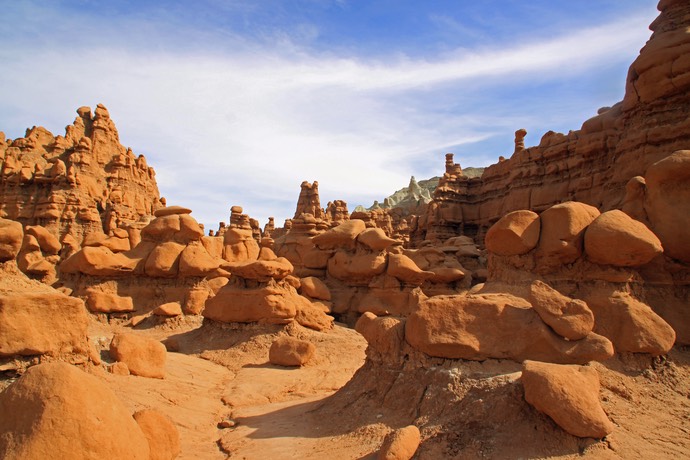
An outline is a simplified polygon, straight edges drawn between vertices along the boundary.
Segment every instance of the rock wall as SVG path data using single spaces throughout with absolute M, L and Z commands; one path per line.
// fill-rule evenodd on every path
M 80 243 L 85 235 L 91 233 L 109 233 L 118 227 L 122 228 L 152 214 L 161 205 L 154 169 L 148 166 L 143 155 L 136 156 L 131 150 L 121 145 L 116 127 L 105 107 L 99 103 L 93 116 L 90 107 L 81 107 L 73 124 L 66 127 L 65 136 L 55 136 L 43 127 L 35 127 L 28 129 L 24 138 L 9 140 L 0 132 L 0 217 L 16 220 L 25 225 L 41 225 L 61 239 L 69 233 Z
M 690 123 L 686 111 L 690 101 L 690 31 L 690 5 L 683 1 L 666 0 L 659 2 L 660 15 L 649 27 L 654 33 L 631 66 L 628 74 L 624 100 L 609 108 L 602 108 L 596 116 L 584 122 L 581 129 L 567 133 L 546 132 L 537 146 L 524 149 L 524 130 L 516 131 L 516 149 L 512 156 L 487 168 L 481 178 L 469 178 L 453 170 L 452 157 L 428 207 L 412 236 L 412 244 L 427 240 L 441 241 L 449 237 L 465 234 L 481 241 L 487 229 L 506 213 L 520 209 L 528 209 L 539 212 L 557 203 L 569 200 L 583 202 L 604 211 L 622 207 L 626 191 L 626 185 L 631 178 L 644 175 L 648 167 L 673 152 L 690 147 Z

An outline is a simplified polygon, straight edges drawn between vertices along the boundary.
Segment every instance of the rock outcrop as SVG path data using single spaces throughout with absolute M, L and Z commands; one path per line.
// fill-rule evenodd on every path
M 4 414 L 0 419 L 0 457 L 9 460 L 52 458 L 86 459 L 91 458 L 128 459 L 149 459 L 149 444 L 141 429 L 125 406 L 106 385 L 96 378 L 66 363 L 48 363 L 32 367 L 17 381 L 0 394 L 0 413 Z
M 0 137 L 0 217 L 16 220 L 25 225 L 41 225 L 60 240 L 69 234 L 80 243 L 86 235 L 94 233 L 107 235 L 118 228 L 136 227 L 139 221 L 151 215 L 161 205 L 153 168 L 149 167 L 143 155 L 135 156 L 131 149 L 121 146 L 117 129 L 106 108 L 99 103 L 92 115 L 90 107 L 81 107 L 73 124 L 68 126 L 64 136 L 55 136 L 43 127 L 28 128 L 25 137 L 12 140 Z

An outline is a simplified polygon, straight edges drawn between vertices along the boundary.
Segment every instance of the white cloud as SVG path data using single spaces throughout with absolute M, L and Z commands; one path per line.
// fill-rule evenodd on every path
M 505 79 L 512 85 L 521 80 L 559 78 L 568 73 L 587 72 L 625 53 L 632 55 L 648 36 L 648 17 L 634 17 L 587 30 L 569 31 L 547 42 L 509 45 L 503 48 L 466 51 L 426 60 L 415 60 L 398 57 L 385 62 L 310 53 L 293 45 L 278 49 L 247 47 L 237 40 L 237 50 L 225 52 L 186 51 L 180 54 L 127 46 L 126 36 L 115 46 L 81 46 L 73 53 L 63 43 L 30 49 L 9 46 L 0 52 L 5 67 L 0 75 L 0 88 L 11 88 L 0 104 L 1 111 L 16 110 L 32 114 L 33 123 L 42 123 L 57 132 L 68 122 L 64 111 L 102 102 L 109 108 L 125 144 L 146 155 L 157 171 L 160 190 L 170 203 L 192 207 L 198 220 L 214 226 L 229 215 L 229 206 L 238 204 L 263 223 L 270 214 L 279 222 L 293 214 L 301 180 L 319 180 L 323 206 L 330 199 L 347 199 L 351 207 L 385 197 L 408 182 L 412 162 L 435 165 L 436 172 L 442 172 L 443 155 L 449 147 L 480 141 L 498 132 L 515 129 L 514 110 L 492 111 L 504 101 L 489 100 L 469 106 L 464 111 L 450 110 L 452 97 L 473 99 L 462 91 Z M 305 28 L 303 34 L 317 34 L 316 30 Z M 477 157 L 463 164 L 489 159 Z

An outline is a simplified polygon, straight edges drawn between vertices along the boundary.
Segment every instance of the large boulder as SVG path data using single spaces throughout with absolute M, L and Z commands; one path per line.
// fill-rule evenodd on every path
M 589 260 L 599 264 L 623 267 L 633 267 L 643 265 L 649 262 L 664 251 L 660 241 L 643 223 L 633 219 L 620 210 L 612 210 L 602 214 L 589 225 L 585 233 L 584 240 L 585 251 Z
M 149 446 L 146 438 L 126 407 L 105 384 L 98 379 L 69 364 L 56 362 L 37 365 L 28 369 L 24 375 L 0 394 L 0 458 L 7 460 L 43 459 L 55 458 L 80 460 L 93 459 L 149 459 Z
M 352 248 L 355 246 L 355 242 L 358 235 L 366 230 L 366 226 L 363 220 L 353 219 L 343 223 L 338 226 L 316 236 L 312 237 L 312 242 L 321 249 Z
M 167 350 L 163 344 L 155 340 L 137 335 L 133 333 L 116 333 L 113 338 L 110 345 L 110 354 L 116 361 L 125 363 L 132 374 L 144 377 L 161 378 L 165 378 L 165 365 L 167 354 Z
M 418 309 L 408 317 L 405 329 L 405 340 L 415 348 L 431 356 L 454 359 L 484 360 L 490 358 L 520 361 L 527 359 L 559 363 L 582 364 L 594 360 L 605 360 L 614 355 L 613 346 L 607 338 L 591 333 L 581 340 L 568 341 L 553 332 L 526 300 L 509 294 L 478 294 L 463 296 L 434 296 L 421 303 Z
M 592 312 L 584 301 L 566 297 L 542 281 L 536 280 L 530 285 L 530 302 L 543 321 L 551 327 L 556 333 L 570 340 L 579 340 L 591 333 L 594 325 L 594 316 Z
M 645 175 L 647 189 L 644 206 L 650 222 L 651 228 L 659 238 L 667 255 L 685 262 L 690 262 L 690 197 L 690 187 L 688 183 L 690 179 L 690 150 L 681 150 L 649 166 Z
M 553 206 L 541 213 L 541 232 L 536 254 L 537 258 L 538 270 L 542 272 L 548 272 L 558 269 L 561 265 L 572 263 L 582 255 L 584 233 L 586 228 L 601 214 L 596 208 L 579 202 L 565 202 Z
M 597 371 L 591 367 L 570 365 L 561 365 L 525 360 L 521 379 L 524 387 L 526 401 L 538 410 L 552 418 L 562 429 L 575 436 L 582 437 L 601 438 L 611 433 L 615 427 L 610 421 L 601 407 L 599 399 L 599 391 L 600 383 Z
M 501 256 L 508 256 L 524 254 L 535 248 L 539 240 L 540 234 L 540 216 L 533 212 L 528 210 L 519 210 L 508 213 L 496 222 L 488 231 L 485 238 L 485 245 L 488 251 Z
M 0 356 L 75 353 L 85 353 L 88 349 L 87 330 L 89 321 L 87 312 L 83 301 L 77 298 L 67 296 L 59 292 L 46 287 L 35 292 L 20 291 L 10 292 L 0 296 Z
M 614 291 L 610 289 L 601 289 L 593 292 L 585 298 L 595 317 L 595 326 L 594 331 L 610 339 L 617 351 L 622 352 L 649 353 L 655 355 L 667 353 L 673 346 L 676 336 L 674 329 L 647 305 L 634 298 L 625 292 Z

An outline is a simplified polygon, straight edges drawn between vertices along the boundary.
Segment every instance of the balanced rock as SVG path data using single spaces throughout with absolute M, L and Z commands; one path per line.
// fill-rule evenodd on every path
M 633 267 L 646 264 L 663 251 L 661 243 L 657 237 L 642 223 L 633 219 L 623 212 L 618 210 L 613 210 L 604 213 L 597 217 L 588 227 L 585 233 L 584 240 L 585 251 L 589 260 L 599 264 L 623 267 Z
M 307 363 L 314 355 L 316 348 L 313 343 L 287 336 L 281 336 L 273 342 L 269 350 L 269 361 L 273 364 L 284 366 L 301 366 Z
M 378 454 L 378 460 L 410 460 L 414 455 L 421 441 L 421 437 L 419 429 L 414 425 L 410 425 L 405 427 L 395 430 L 386 437 Z
M 551 327 L 556 333 L 570 340 L 579 340 L 591 333 L 594 325 L 594 316 L 592 312 L 584 301 L 569 298 L 561 294 L 542 281 L 537 280 L 530 285 L 530 302 L 543 321 Z
M 110 355 L 116 360 L 126 363 L 131 373 L 142 377 L 165 378 L 166 347 L 158 341 L 137 335 L 133 333 L 116 333 L 113 338 L 110 345 Z
M 485 238 L 486 249 L 495 254 L 502 256 L 508 256 L 524 254 L 535 248 L 539 240 L 540 232 L 540 216 L 533 212 L 528 210 L 519 210 L 508 213 L 496 222 L 488 231 Z
M 522 381 L 524 388 L 526 401 L 541 412 L 547 415 L 562 428 L 570 434 L 580 437 L 602 438 L 612 432 L 615 427 L 610 421 L 601 407 L 599 399 L 599 391 L 600 383 L 597 371 L 591 367 L 570 365 L 561 365 L 532 361 L 525 361 L 523 366 Z
M 347 247 L 354 247 L 356 237 L 367 229 L 364 221 L 357 219 L 352 219 L 341 224 L 336 227 L 331 229 L 312 238 L 312 242 L 321 249 L 331 249 Z
M 368 228 L 357 236 L 357 241 L 363 244 L 374 251 L 380 251 L 385 249 L 394 244 L 399 243 L 399 241 L 388 237 L 382 229 L 378 228 Z
M 160 412 L 154 409 L 145 409 L 134 413 L 133 417 L 141 429 L 148 442 L 150 450 L 150 460 L 174 460 L 179 454 L 181 449 L 180 442 L 180 437 L 177 429 L 170 419 Z
M 0 441 L 0 457 L 7 460 L 42 459 L 55 458 L 83 460 L 99 458 L 108 459 L 149 459 L 149 446 L 146 438 L 126 407 L 105 384 L 98 379 L 69 364 L 57 362 L 42 364 L 29 368 L 23 376 L 0 394 Z
M 176 215 L 191 214 L 192 210 L 184 207 L 178 206 L 169 206 L 160 208 L 155 211 L 154 214 L 155 217 L 161 217 L 171 215 Z

